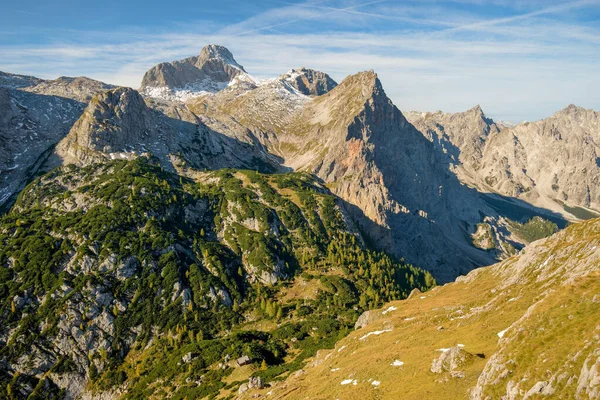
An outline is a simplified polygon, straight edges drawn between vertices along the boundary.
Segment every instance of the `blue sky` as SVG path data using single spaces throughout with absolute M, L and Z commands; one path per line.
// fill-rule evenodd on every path
M 0 70 L 49 78 L 84 75 L 110 83 L 138 87 L 144 72 L 157 63 L 196 55 L 208 42 L 226 45 L 248 72 L 259 78 L 274 77 L 293 67 L 305 66 L 328 72 L 336 81 L 361 70 L 374 69 L 378 74 L 388 95 L 401 110 L 462 111 L 479 104 L 490 117 L 518 122 L 543 118 L 572 103 L 597 110 L 600 104 L 600 0 L 457 0 L 453 1 L 353 0 L 163 1 L 12 1 L 0 0 Z

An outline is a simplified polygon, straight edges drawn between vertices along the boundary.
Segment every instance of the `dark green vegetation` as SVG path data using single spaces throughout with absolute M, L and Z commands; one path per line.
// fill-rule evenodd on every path
M 528 242 L 531 242 L 550 236 L 559 230 L 558 226 L 554 223 L 538 216 L 529 219 L 526 223 L 512 222 L 510 224 L 513 232 Z
M 582 220 L 586 220 L 599 217 L 599 215 L 598 214 L 594 212 L 581 207 L 576 206 L 572 207 L 560 201 L 559 202 L 563 207 L 563 209 L 578 218 Z
M 169 173 L 145 158 L 132 161 L 119 161 L 82 168 L 66 166 L 37 179 L 22 192 L 12 210 L 0 220 L 0 398 L 54 398 L 63 396 L 53 380 L 66 374 L 86 375 L 88 390 L 103 391 L 128 383 L 124 398 L 197 398 L 214 396 L 222 390 L 235 390 L 241 381 L 226 382 L 237 358 L 245 354 L 264 368 L 253 372 L 268 379 L 280 379 L 303 366 L 304 360 L 347 334 L 362 311 L 405 296 L 415 287 L 424 291 L 436 284 L 430 274 L 368 249 L 346 220 L 333 195 L 306 174 L 265 175 L 250 171 L 225 170 L 197 175 L 196 181 Z M 318 288 L 313 296 L 293 296 L 292 286 L 301 280 Z

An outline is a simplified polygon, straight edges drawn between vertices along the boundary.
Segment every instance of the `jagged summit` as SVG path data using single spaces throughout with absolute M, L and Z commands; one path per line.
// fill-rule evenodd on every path
M 345 78 L 336 86 L 335 90 L 327 93 L 333 96 L 332 92 L 341 93 L 345 93 L 345 95 L 354 96 L 358 96 L 360 99 L 365 100 L 375 95 L 381 94 L 385 95 L 382 85 L 378 78 L 376 73 L 372 70 L 368 71 L 362 71 L 352 75 L 350 75 Z
M 146 96 L 159 98 L 185 100 L 205 94 L 218 92 L 226 87 L 238 76 L 247 74 L 242 66 L 236 62 L 231 52 L 223 46 L 211 44 L 201 50 L 200 55 L 176 61 L 161 63 L 153 67 L 144 74 L 140 91 Z
M 95 96 L 89 103 L 80 119 L 75 123 L 66 138 L 57 145 L 57 154 L 67 163 L 80 164 L 99 157 L 101 152 L 106 154 L 120 152 L 124 153 L 133 145 L 143 140 L 149 128 L 148 118 L 149 112 L 142 96 L 136 91 L 130 88 L 118 87 Z
M 582 114 L 586 113 L 597 114 L 596 110 L 591 109 L 587 109 L 583 107 L 575 105 L 576 104 L 569 104 L 568 106 L 558 111 L 553 115 L 558 116 L 562 116 L 574 114 Z
M 337 86 L 337 84 L 328 74 L 308 68 L 302 67 L 297 69 L 293 69 L 280 76 L 280 79 L 287 81 L 300 92 L 308 96 L 319 96 L 328 92 Z
M 212 59 L 221 61 L 238 68 L 245 72 L 244 68 L 235 60 L 232 53 L 228 49 L 223 46 L 218 45 L 214 44 L 209 44 L 202 49 L 199 56 L 199 62 L 204 63 Z
M 482 108 L 478 103 L 477 105 L 466 111 L 466 113 L 471 113 L 479 115 L 485 115 L 485 114 Z

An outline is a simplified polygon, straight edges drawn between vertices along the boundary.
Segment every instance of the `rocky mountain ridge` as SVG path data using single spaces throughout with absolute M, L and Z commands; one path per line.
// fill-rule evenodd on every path
M 551 116 L 537 122 L 526 122 L 510 127 L 499 125 L 484 115 L 480 108 L 457 114 L 435 113 L 410 113 L 410 119 L 413 124 L 440 147 L 449 157 L 449 162 L 454 166 L 461 181 L 482 190 L 524 200 L 532 205 L 542 207 L 562 215 L 569 220 L 585 219 L 597 215 L 600 208 L 597 187 L 600 171 L 597 161 L 599 151 L 597 144 L 600 127 L 599 112 L 571 105 Z
M 506 222 L 501 213 L 487 206 L 476 193 L 460 184 L 446 166 L 442 165 L 436 148 L 413 127 L 387 97 L 375 73 L 367 71 L 349 77 L 325 94 L 311 98 L 288 88 L 285 80 L 278 79 L 250 90 L 237 91 L 232 88 L 186 103 L 192 112 L 220 120 L 231 117 L 255 134 L 269 152 L 280 157 L 284 166 L 313 173 L 327 183 L 331 190 L 347 202 L 352 214 L 367 235 L 385 249 L 412 262 L 417 262 L 433 271 L 439 280 L 445 281 L 478 265 L 489 264 L 494 257 L 513 251 L 501 244 L 508 241 L 519 248 L 521 242 L 505 233 Z M 491 251 L 482 251 L 472 246 L 470 236 L 476 233 L 476 225 L 482 221 L 480 211 L 489 217 L 486 221 L 498 227 L 492 233 L 500 244 Z M 438 247 L 444 242 L 444 250 Z
M 440 281 L 448 281 L 474 267 L 489 264 L 518 250 L 527 242 L 512 227 L 537 215 L 563 226 L 574 215 L 559 211 L 556 200 L 549 206 L 531 187 L 531 177 L 518 169 L 532 159 L 524 149 L 511 151 L 510 132 L 523 128 L 507 128 L 486 117 L 480 107 L 459 114 L 429 113 L 423 114 L 407 113 L 410 123 L 387 97 L 375 72 L 364 72 L 348 77 L 339 86 L 327 74 L 304 68 L 296 69 L 271 80 L 259 82 L 250 77 L 227 49 L 210 44 L 196 57 L 157 66 L 146 74 L 140 96 L 133 90 L 118 89 L 111 95 L 101 94 L 92 101 L 79 121 L 73 125 L 45 166 L 45 170 L 65 162 L 80 164 L 118 158 L 129 158 L 149 153 L 159 158 L 168 169 L 184 173 L 186 166 L 198 169 L 249 168 L 270 171 L 298 170 L 315 174 L 346 202 L 351 214 L 366 235 L 383 249 L 432 270 Z M 171 91 L 204 78 L 224 83 L 217 88 L 186 98 L 144 95 L 147 88 L 166 88 Z M 581 199 L 588 190 L 564 188 L 565 207 L 573 207 L 567 199 Z M 595 168 L 575 167 L 589 188 L 594 184 Z M 576 162 L 590 164 L 591 153 L 578 158 Z M 27 84 L 28 78 L 11 76 L 12 81 Z M 584 207 L 592 207 L 593 190 L 589 202 L 583 199 Z M 569 140 L 570 146 L 584 145 L 581 141 Z M 106 87 L 101 85 L 88 85 L 95 91 Z M 60 89 L 62 79 L 49 86 Z M 543 173 L 537 180 L 549 180 Z M 592 123 L 584 129 L 596 129 Z M 522 182 L 530 182 L 527 190 Z

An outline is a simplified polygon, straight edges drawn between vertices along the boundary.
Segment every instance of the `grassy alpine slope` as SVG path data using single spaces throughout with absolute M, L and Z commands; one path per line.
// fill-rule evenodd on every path
M 281 379 L 300 368 L 318 349 L 330 347 L 349 332 L 360 312 L 406 296 L 414 288 L 425 290 L 436 284 L 430 274 L 368 249 L 334 196 L 310 176 L 305 174 L 264 175 L 251 171 L 225 170 L 207 173 L 197 172 L 194 180 L 167 172 L 144 157 L 131 161 L 115 161 L 83 167 L 65 166 L 36 179 L 24 189 L 13 208 L 0 220 L 0 398 L 57 398 L 107 392 L 121 398 L 193 398 L 230 396 L 252 374 L 261 376 L 267 381 Z M 259 368 L 235 369 L 235 358 L 248 355 Z
M 407 300 L 388 303 L 380 311 L 371 311 L 370 323 L 337 343 L 333 350 L 321 351 L 304 370 L 269 389 L 273 398 L 284 399 L 468 399 L 520 399 L 524 398 L 597 399 L 600 395 L 600 232 L 600 219 L 595 219 L 573 225 L 549 238 L 535 242 L 517 255 L 493 266 L 477 269 L 456 282 L 435 288 L 427 293 L 413 295 Z

